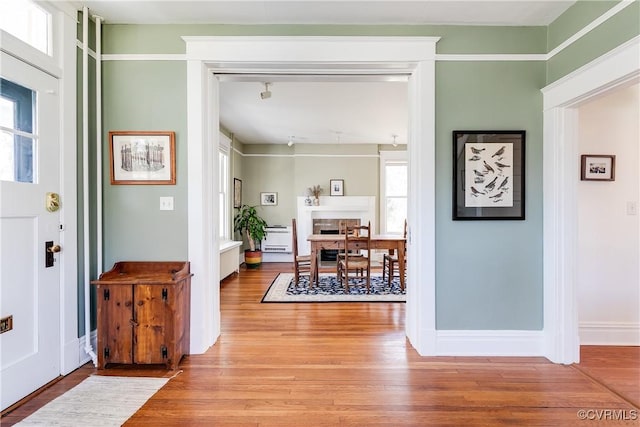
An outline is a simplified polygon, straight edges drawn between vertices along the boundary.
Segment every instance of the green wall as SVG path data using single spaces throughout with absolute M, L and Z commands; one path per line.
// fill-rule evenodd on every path
M 517 62 L 442 62 L 436 64 L 436 121 L 436 305 L 438 329 L 481 329 L 494 330 L 505 329 L 538 330 L 542 328 L 542 96 L 539 90 L 544 84 L 545 68 L 543 63 Z M 452 221 L 452 130 L 526 130 L 525 173 L 525 221 Z
M 436 66 L 436 260 L 437 329 L 541 330 L 542 326 L 542 99 L 540 89 L 639 33 L 637 2 L 548 61 L 514 62 L 459 62 L 437 61 Z M 187 255 L 186 64 L 180 61 L 106 61 L 103 66 L 104 120 L 105 140 L 108 130 L 175 130 L 177 134 L 177 165 L 178 181 L 176 186 L 113 186 L 109 184 L 107 163 L 104 167 L 105 268 L 118 259 L 185 259 Z M 328 35 L 441 36 L 436 48 L 439 54 L 519 53 L 530 54 L 545 53 L 561 43 L 604 11 L 609 3 L 588 5 L 580 2 L 549 27 L 381 26 L 326 26 L 280 25 L 258 26 L 226 25 L 104 25 L 103 53 L 120 54 L 184 53 L 183 35 Z M 457 129 L 505 129 L 526 130 L 526 221 L 451 221 L 451 131 Z M 261 208 L 268 223 L 287 223 L 294 214 L 294 195 L 304 195 L 304 189 L 314 184 L 326 186 L 330 178 L 344 178 L 347 195 L 377 194 L 377 160 L 364 158 L 334 158 L 318 169 L 318 158 L 296 157 L 242 157 L 234 154 L 232 158 L 233 175 L 243 180 L 243 203 L 257 204 L 260 191 L 275 191 L 279 193 L 278 207 Z M 159 212 L 158 196 L 175 196 L 176 211 Z M 302 154 L 303 144 L 293 147 L 277 147 L 281 154 Z M 263 148 L 233 142 L 245 154 L 257 153 Z M 355 172 L 370 169 L 374 176 L 369 183 L 361 181 Z
M 547 83 L 551 83 L 604 54 L 614 48 L 640 34 L 640 2 L 637 0 L 623 10 L 550 59 L 547 63 Z M 571 36 L 577 31 L 590 22 L 617 4 L 617 1 L 589 1 L 581 0 L 570 8 L 549 27 L 549 46 L 551 50 Z M 576 29 L 570 33 L 567 32 L 567 28 Z
M 104 252 L 104 267 L 109 268 L 117 260 L 184 260 L 188 259 L 187 242 L 187 176 L 186 63 L 163 61 L 133 61 L 111 62 L 103 62 L 103 124 L 105 141 L 103 154 Z M 176 185 L 110 185 L 108 131 L 142 131 L 155 130 L 176 131 Z M 174 196 L 174 211 L 159 211 L 159 200 L 161 196 Z
M 306 189 L 314 185 L 319 185 L 324 189 L 322 196 L 329 196 L 329 179 L 345 179 L 345 196 L 375 196 L 379 200 L 379 168 L 378 145 L 372 144 L 357 145 L 313 144 L 297 144 L 292 147 L 284 145 L 243 144 L 241 162 L 243 185 L 243 203 L 251 205 L 260 205 L 260 192 L 278 192 L 278 206 L 259 206 L 258 211 L 269 225 L 291 225 L 291 219 L 297 216 L 297 196 L 306 196 Z

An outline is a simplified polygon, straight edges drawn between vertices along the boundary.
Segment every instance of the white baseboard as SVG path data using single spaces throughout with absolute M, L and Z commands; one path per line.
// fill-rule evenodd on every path
M 520 356 L 525 357 L 544 356 L 544 336 L 542 331 L 527 331 L 515 330 L 511 331 L 493 330 L 436 330 L 436 355 L 441 356 Z
M 62 361 L 61 372 L 62 375 L 66 375 L 79 367 L 92 360 L 90 356 L 85 351 L 85 337 L 83 336 L 66 343 L 62 353 L 64 360 Z M 97 340 L 96 330 L 91 331 L 91 343 L 94 350 L 95 351 Z
M 610 322 L 580 322 L 579 329 L 580 345 L 609 345 L 632 346 L 640 346 L 640 324 L 636 323 Z
M 273 262 L 289 262 L 289 263 L 293 262 L 293 253 L 269 253 L 262 251 L 262 262 L 266 263 Z

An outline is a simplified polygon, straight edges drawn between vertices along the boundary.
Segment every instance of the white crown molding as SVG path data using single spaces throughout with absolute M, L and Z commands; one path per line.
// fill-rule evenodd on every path
M 500 330 L 436 330 L 436 355 L 442 356 L 544 356 L 544 336 L 542 331 L 532 331 L 514 330 L 510 331 Z
M 483 62 L 498 61 L 502 62 L 515 61 L 545 61 L 548 59 L 546 54 L 436 54 L 435 57 L 436 61 L 449 61 L 472 62 Z
M 247 154 L 240 151 L 235 147 L 233 147 L 233 151 L 243 157 L 260 157 L 283 158 L 294 158 L 298 157 L 303 158 L 303 157 L 318 158 L 378 158 L 381 156 L 378 154 L 270 154 L 248 153 Z
M 187 59 L 186 54 L 102 54 L 101 57 L 102 61 L 186 61 Z
M 555 56 L 574 43 L 591 31 L 611 18 L 624 9 L 634 3 L 634 0 L 622 0 L 602 15 L 590 23 L 552 50 L 546 55 L 548 60 Z

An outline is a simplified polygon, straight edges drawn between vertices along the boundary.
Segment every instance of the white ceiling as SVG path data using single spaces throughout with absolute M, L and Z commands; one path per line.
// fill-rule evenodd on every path
M 397 135 L 396 141 L 401 144 L 406 143 L 408 118 L 407 95 L 407 83 L 401 78 L 365 78 L 356 79 L 277 77 L 260 76 L 223 79 L 221 86 L 221 124 L 244 143 L 286 144 L 291 137 L 294 143 L 365 143 L 388 144 L 393 142 L 393 135 Z M 88 6 L 91 14 L 101 16 L 106 24 L 202 24 L 207 23 L 230 24 L 337 24 L 364 25 L 393 24 L 413 25 L 424 24 L 535 26 L 548 25 L 573 4 L 576 0 L 499 0 L 495 1 L 477 0 L 412 0 L 408 1 L 380 0 L 288 0 L 225 0 L 169 1 L 88 0 L 73 2 L 79 7 Z M 266 81 L 271 82 L 270 89 L 272 96 L 267 99 L 260 99 Z

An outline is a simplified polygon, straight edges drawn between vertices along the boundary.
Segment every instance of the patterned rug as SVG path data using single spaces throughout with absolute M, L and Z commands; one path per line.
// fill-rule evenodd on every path
M 406 293 L 400 290 L 399 281 L 397 277 L 393 279 L 390 287 L 380 274 L 371 274 L 371 292 L 367 294 L 365 280 L 350 280 L 349 293 L 345 290 L 344 286 L 339 284 L 335 274 L 320 274 L 319 286 L 309 286 L 309 276 L 302 276 L 297 286 L 293 282 L 294 273 L 280 273 L 274 280 L 261 301 L 267 303 L 294 302 L 406 302 Z
M 93 375 L 89 377 L 82 382 L 59 397 L 50 402 L 16 425 L 22 426 L 121 426 L 154 394 L 167 382 L 170 378 L 153 378 L 102 376 Z

